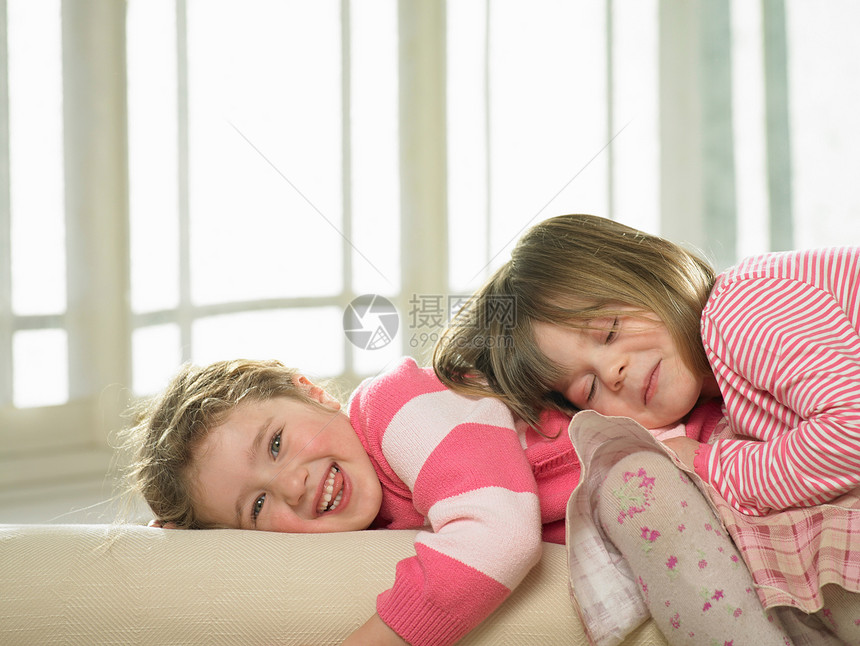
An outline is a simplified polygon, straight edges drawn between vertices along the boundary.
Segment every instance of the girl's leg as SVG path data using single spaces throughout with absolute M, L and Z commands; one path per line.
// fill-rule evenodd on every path
M 824 601 L 823 609 L 816 614 L 824 625 L 844 643 L 853 646 L 860 646 L 860 594 L 850 592 L 839 586 L 830 584 L 825 586 L 822 590 Z
M 602 487 L 599 504 L 600 521 L 607 534 L 630 565 L 653 618 L 671 645 L 688 644 L 698 646 L 751 644 L 758 646 L 792 644 L 779 619 L 772 613 L 764 611 L 755 593 L 751 577 L 733 544 L 695 484 L 665 456 L 652 452 L 641 452 L 626 457 L 614 466 Z
M 847 643 L 836 637 L 822 622 L 818 614 L 807 614 L 798 609 L 791 607 L 775 607 L 770 610 L 782 623 L 784 629 L 790 636 L 794 642 L 795 646 L 842 646 Z

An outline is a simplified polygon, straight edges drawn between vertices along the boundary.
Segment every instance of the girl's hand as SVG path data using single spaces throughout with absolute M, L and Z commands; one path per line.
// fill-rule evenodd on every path
M 171 522 L 165 523 L 158 519 L 154 519 L 148 522 L 148 527 L 152 527 L 168 529 L 177 529 L 178 527 L 176 524 Z
M 381 646 L 409 646 L 407 642 L 405 641 L 386 624 L 381 619 L 376 613 L 368 621 L 350 635 L 347 638 L 343 643 L 344 646 L 364 646 L 368 645 Z
M 691 470 L 694 470 L 694 463 L 695 455 L 700 443 L 688 437 L 680 436 L 669 438 L 663 441 L 664 445 L 673 451 L 680 461 Z

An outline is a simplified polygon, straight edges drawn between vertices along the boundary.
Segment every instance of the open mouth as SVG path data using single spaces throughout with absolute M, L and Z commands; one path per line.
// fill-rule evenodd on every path
M 334 463 L 330 469 L 323 486 L 322 494 L 318 505 L 317 512 L 321 514 L 335 510 L 340 505 L 343 495 L 343 477 L 340 472 L 340 468 Z

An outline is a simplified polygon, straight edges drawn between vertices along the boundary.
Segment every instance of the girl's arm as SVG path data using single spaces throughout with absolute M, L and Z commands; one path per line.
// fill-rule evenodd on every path
M 387 420 L 377 460 L 388 465 L 411 494 L 411 499 L 389 501 L 390 506 L 407 505 L 414 516 L 429 526 L 415 536 L 415 555 L 398 562 L 393 587 L 379 595 L 376 610 L 381 619 L 410 644 L 454 644 L 497 608 L 539 560 L 542 551 L 540 510 L 535 479 L 514 426 L 511 412 L 497 400 L 467 398 L 433 385 L 433 389 L 396 406 L 396 412 L 385 415 L 369 402 L 360 402 Z M 395 520 L 388 527 L 397 528 Z
M 825 502 L 860 484 L 860 339 L 855 325 L 834 295 L 806 282 L 771 277 L 737 282 L 716 296 L 703 315 L 703 340 L 721 387 L 734 430 L 760 441 L 722 440 L 699 448 L 695 461 L 696 472 L 714 485 L 729 503 L 747 514 L 758 515 L 795 506 L 809 506 Z
M 355 631 L 343 642 L 343 646 L 365 646 L 369 645 L 380 646 L 410 646 L 403 639 L 382 621 L 378 614 L 374 614 L 368 621 Z

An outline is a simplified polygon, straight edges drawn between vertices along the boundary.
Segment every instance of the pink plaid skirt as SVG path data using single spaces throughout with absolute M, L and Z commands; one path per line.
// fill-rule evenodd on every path
M 777 606 L 792 606 L 809 613 L 820 610 L 823 602 L 819 589 L 827 584 L 835 584 L 853 592 L 860 592 L 860 490 L 855 489 L 828 504 L 805 508 L 791 509 L 759 517 L 745 515 L 732 508 L 711 488 L 710 499 L 746 562 L 756 584 L 759 597 L 766 608 Z

